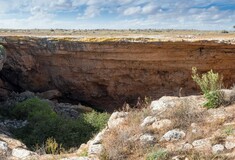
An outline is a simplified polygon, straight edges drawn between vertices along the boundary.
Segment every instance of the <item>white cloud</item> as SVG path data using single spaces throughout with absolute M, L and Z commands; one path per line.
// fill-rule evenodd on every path
M 235 17 L 235 9 L 221 9 L 218 4 L 234 5 L 235 1 L 231 0 L 227 3 L 226 0 L 193 0 L 189 2 L 188 0 L 179 0 L 172 3 L 172 0 L 93 0 L 0 0 L 0 18 L 1 20 L 0 27 L 5 28 L 74 28 L 129 28 L 176 28 L 181 29 L 185 28 L 192 29 L 190 28 L 201 29 L 227 29 L 232 28 Z M 78 19 L 68 19 L 65 21 L 59 18 L 61 13 L 71 13 L 78 16 Z M 97 21 L 97 17 L 103 21 Z M 106 17 L 110 17 L 107 20 Z
M 137 7 L 132 7 L 125 9 L 123 13 L 125 16 L 134 15 L 141 13 L 141 9 L 142 10 L 140 6 L 135 6 Z
M 156 13 L 156 11 L 161 9 L 162 8 L 157 8 L 159 7 L 155 4 L 150 3 L 146 5 L 142 8 L 142 12 L 145 14 L 152 14 Z
M 87 7 L 85 11 L 84 16 L 88 18 L 92 18 L 99 15 L 101 10 L 101 9 L 95 6 L 91 6 Z

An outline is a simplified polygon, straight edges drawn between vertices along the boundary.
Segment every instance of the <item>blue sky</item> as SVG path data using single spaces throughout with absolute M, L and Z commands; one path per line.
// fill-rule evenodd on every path
M 147 28 L 160 29 L 189 29 L 212 30 L 232 30 L 235 23 L 235 0 L 0 0 L 0 28 L 19 28 L 23 29 L 30 28 L 40 28 L 44 29 L 48 28 L 75 29 L 130 29 L 143 29 Z

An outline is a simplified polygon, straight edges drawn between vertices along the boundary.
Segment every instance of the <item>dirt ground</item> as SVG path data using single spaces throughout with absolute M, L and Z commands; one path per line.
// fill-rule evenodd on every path
M 49 29 L 45 30 L 45 29 L 18 30 L 0 29 L 0 36 L 22 36 L 45 37 L 53 37 L 62 38 L 66 37 L 74 39 L 89 39 L 92 41 L 103 41 L 109 39 L 109 40 L 128 39 L 140 39 L 138 40 L 144 39 L 147 41 L 199 41 L 203 40 L 212 41 L 218 41 L 221 43 L 231 43 L 235 44 L 235 31 L 210 31 L 188 30 L 156 30 L 152 29 L 140 30 L 101 30 L 103 29 L 97 30 L 77 30 L 55 29 Z

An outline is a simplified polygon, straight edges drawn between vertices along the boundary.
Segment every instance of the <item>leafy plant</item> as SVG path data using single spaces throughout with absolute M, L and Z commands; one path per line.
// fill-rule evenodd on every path
M 82 157 L 87 157 L 88 155 L 88 150 L 82 150 L 84 151 L 80 153 L 79 156 Z
M 47 139 L 45 145 L 45 147 L 46 153 L 51 154 L 57 154 L 61 152 L 62 149 L 63 151 L 62 144 L 58 144 L 54 138 L 52 137 L 51 137 Z
M 170 157 L 168 157 L 168 152 L 162 149 L 160 149 L 156 151 L 151 152 L 153 153 L 148 154 L 148 155 L 146 160 L 166 160 Z
M 220 106 L 222 102 L 222 96 L 220 90 L 222 86 L 222 79 L 223 79 L 218 73 L 214 73 L 213 70 L 211 70 L 201 76 L 197 73 L 197 68 L 193 67 L 192 70 L 192 78 L 199 86 L 202 91 L 204 96 L 207 100 L 206 104 L 205 102 L 204 105 L 205 107 L 210 108 L 215 108 Z
M 98 131 L 101 130 L 105 127 L 108 120 L 110 116 L 108 113 L 99 113 L 95 111 L 91 111 L 93 112 L 85 113 L 83 116 L 84 121 L 88 123 L 92 126 Z
M 226 128 L 225 126 L 224 132 L 227 136 L 232 135 L 234 130 L 235 129 L 231 126 L 227 126 Z

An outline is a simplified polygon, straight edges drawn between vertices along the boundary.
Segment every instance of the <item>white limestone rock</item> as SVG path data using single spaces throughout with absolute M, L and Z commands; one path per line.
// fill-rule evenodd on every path
M 220 153 L 224 151 L 224 146 L 221 144 L 215 144 L 217 145 L 212 146 L 212 152 L 213 154 L 217 154 Z
M 229 150 L 233 149 L 234 147 L 235 149 L 235 137 L 233 136 L 228 136 L 226 139 L 225 144 L 225 148 Z
M 153 135 L 149 134 L 145 134 L 141 136 L 140 137 L 140 142 L 144 144 L 153 144 L 154 143 L 156 139 Z
M 3 150 L 1 151 L 7 152 L 8 148 L 8 144 L 6 142 L 2 141 L 0 141 L 0 150 Z
M 92 155 L 98 156 L 101 155 L 102 151 L 103 151 L 103 147 L 102 144 L 97 144 L 93 145 L 90 145 L 88 149 L 88 154 L 89 156 Z
M 20 159 L 25 158 L 27 157 L 36 154 L 28 150 L 21 148 L 14 148 L 12 151 L 12 156 L 19 158 L 22 158 Z
M 170 127 L 172 125 L 172 121 L 168 119 L 161 119 L 163 120 L 156 121 L 152 124 L 152 128 L 155 129 L 160 130 L 161 129 Z
M 195 140 L 192 144 L 195 150 L 200 151 L 210 151 L 212 146 L 210 140 L 208 139 L 198 139 L 200 140 Z
M 178 140 L 184 138 L 186 134 L 184 133 L 186 132 L 176 129 L 172 130 L 171 130 L 165 133 L 161 139 L 160 141 L 165 141 L 163 140 L 167 141 L 171 141 Z
M 151 102 L 150 108 L 154 111 L 158 112 L 162 112 L 169 108 L 171 108 L 176 107 L 182 104 L 182 102 L 179 97 L 165 96 L 164 96 L 158 100 L 154 101 Z
M 153 123 L 155 123 L 153 122 L 157 119 L 155 117 L 149 116 L 147 117 L 143 120 L 143 121 L 140 126 L 143 127 L 145 127 L 151 125 Z
M 108 128 L 114 128 L 124 122 L 126 117 L 127 117 L 128 113 L 129 112 L 114 112 L 110 117 L 108 121 Z

